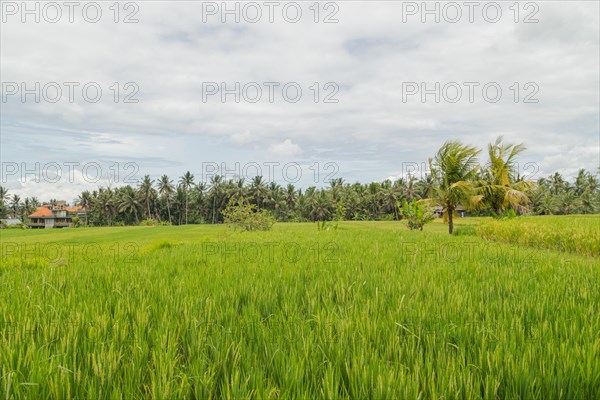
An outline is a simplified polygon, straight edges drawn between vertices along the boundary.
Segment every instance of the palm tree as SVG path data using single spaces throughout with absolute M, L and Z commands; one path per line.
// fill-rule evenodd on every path
M 36 210 L 37 206 L 37 200 L 34 196 L 34 198 L 25 198 L 22 209 L 21 210 L 21 220 L 25 222 L 25 217 L 30 215 Z
M 1 186 L 0 187 L 0 218 L 4 218 L 6 215 L 6 201 L 9 200 L 10 195 L 9 197 L 8 191 L 7 189 Z
M 106 219 L 109 226 L 112 226 L 113 217 L 115 216 L 116 206 L 115 202 L 116 200 L 114 192 L 111 188 L 100 188 L 97 196 L 95 200 L 96 206 L 104 215 Z
M 188 197 L 190 186 L 191 188 L 194 183 L 194 176 L 190 173 L 192 172 L 188 171 L 181 177 L 179 182 L 185 194 L 185 224 L 188 224 L 188 209 L 189 201 Z
M 400 199 L 401 195 L 400 191 L 399 191 L 397 186 L 392 185 L 391 182 L 389 184 L 385 184 L 382 190 L 382 194 L 385 208 L 388 213 L 392 213 L 394 215 L 394 219 L 397 220 L 399 219 L 398 208 L 398 203 Z
M 0 186 L 0 202 L 2 202 L 8 200 L 10 196 L 9 197 L 8 189 L 3 187 L 4 186 Z
M 249 188 L 249 194 L 254 200 L 259 211 L 262 207 L 263 203 L 268 194 L 268 189 L 263 180 L 263 176 L 255 176 L 252 181 Z
M 556 195 L 560 194 L 564 192 L 568 186 L 568 182 L 565 182 L 560 173 L 557 172 L 549 178 L 550 189 L 552 194 Z
M 288 211 L 290 214 L 294 212 L 296 208 L 297 198 L 298 200 L 297 192 L 295 186 L 292 184 L 288 183 L 288 184 L 285 190 L 285 197 L 286 207 Z
M 158 182 L 158 192 L 160 196 L 166 199 L 167 209 L 169 221 L 172 224 L 172 220 L 170 208 L 170 198 L 174 192 L 174 187 L 172 182 L 167 175 L 163 175 Z
M 311 196 L 312 200 L 310 203 L 310 216 L 313 221 L 323 221 L 328 220 L 331 216 L 333 207 L 327 191 L 321 189 L 316 196 Z
M 156 195 L 156 191 L 153 187 L 154 182 L 149 175 L 145 175 L 140 185 L 138 190 L 142 199 L 146 205 L 147 217 L 148 219 L 152 219 L 152 216 L 150 206 L 150 202 L 154 199 Z
M 449 233 L 452 234 L 453 230 L 453 216 L 455 211 L 459 204 L 472 204 L 481 200 L 481 196 L 475 196 L 473 182 L 471 181 L 475 176 L 478 169 L 478 162 L 477 157 L 481 150 L 463 144 L 457 141 L 448 141 L 438 151 L 432 161 L 430 158 L 430 167 L 435 183 L 433 190 L 433 203 L 441 206 L 445 217 L 449 225 Z
M 501 135 L 495 143 L 488 146 L 488 152 L 490 163 L 483 172 L 483 178 L 479 183 L 479 190 L 483 197 L 483 203 L 489 206 L 494 212 L 496 216 L 501 216 L 506 208 L 510 206 L 516 210 L 524 211 L 524 204 L 531 202 L 526 194 L 532 185 L 531 181 L 522 180 L 512 181 L 518 172 L 516 166 L 516 157 L 526 149 L 523 144 L 503 144 Z
M 212 216 L 211 223 L 215 225 L 218 221 L 218 216 L 217 207 L 220 211 L 221 200 L 220 196 L 222 191 L 221 189 L 223 181 L 223 177 L 219 175 L 214 175 L 216 176 L 211 177 L 211 181 L 210 183 L 211 187 L 209 191 L 210 196 L 212 196 Z
M 86 210 L 85 217 L 85 223 L 86 227 L 88 224 L 88 211 L 92 208 L 93 198 L 89 191 L 86 190 L 81 193 L 75 201 L 75 205 L 77 205 L 81 207 L 85 210 Z
M 118 202 L 118 211 L 124 213 L 129 214 L 133 213 L 134 215 L 136 224 L 140 223 L 139 222 L 138 211 L 141 211 L 142 207 L 135 190 L 129 185 L 121 189 L 121 190 Z
M 21 208 L 21 197 L 16 194 L 14 194 L 11 199 L 10 209 L 11 209 L 13 218 L 16 218 Z

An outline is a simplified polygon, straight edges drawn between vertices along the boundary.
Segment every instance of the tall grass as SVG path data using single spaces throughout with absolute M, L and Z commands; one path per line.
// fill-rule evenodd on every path
M 568 215 L 570 216 L 527 217 L 498 221 L 487 222 L 477 228 L 477 234 L 484 239 L 500 241 L 510 243 L 523 244 L 540 248 L 556 250 L 594 256 L 600 256 L 600 215 L 585 216 Z
M 458 237 L 436 232 L 410 232 L 398 223 L 340 223 L 338 230 L 320 231 L 313 224 L 278 224 L 271 232 L 239 233 L 216 226 L 86 229 L 55 232 L 2 232 L 0 283 L 0 398 L 198 398 L 461 398 L 476 399 L 515 398 L 592 399 L 600 396 L 600 268 L 593 258 L 556 252 L 540 254 L 529 248 L 488 242 L 473 236 Z M 59 254 L 63 261 L 58 265 L 46 254 L 33 264 L 34 254 L 26 247 L 16 248 L 12 244 L 68 243 L 79 243 L 74 252 Z M 100 257 L 92 257 L 82 251 L 84 245 L 98 244 Z

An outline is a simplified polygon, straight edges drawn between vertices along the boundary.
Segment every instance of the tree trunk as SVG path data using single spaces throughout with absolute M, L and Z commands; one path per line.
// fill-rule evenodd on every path
M 172 224 L 172 222 L 170 210 L 169 201 L 167 197 L 167 207 L 168 211 L 169 223 Z
M 188 222 L 188 194 L 186 190 L 185 197 L 185 223 L 187 226 Z
M 447 212 L 448 212 L 449 233 L 450 234 L 454 233 L 453 232 L 453 209 L 449 207 Z

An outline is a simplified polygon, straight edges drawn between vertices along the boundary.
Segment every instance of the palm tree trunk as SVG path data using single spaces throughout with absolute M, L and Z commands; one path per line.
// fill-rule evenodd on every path
M 167 197 L 167 206 L 169 219 L 169 223 L 172 224 L 172 222 L 170 210 L 169 201 Z
M 185 223 L 187 226 L 188 222 L 188 194 L 186 189 L 186 195 L 185 193 L 186 198 L 185 203 L 186 201 L 185 210 Z
M 448 210 L 448 216 L 449 230 L 449 234 L 452 234 L 453 232 L 453 208 L 449 207 Z

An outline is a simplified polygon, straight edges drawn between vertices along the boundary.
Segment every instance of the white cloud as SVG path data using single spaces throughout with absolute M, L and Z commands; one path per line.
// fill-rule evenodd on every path
M 287 158 L 298 156 L 302 154 L 303 152 L 302 148 L 298 145 L 294 143 L 289 139 L 287 139 L 281 143 L 269 145 L 269 152 L 274 155 L 282 157 Z
M 474 23 L 421 23 L 419 15 L 402 24 L 402 2 L 377 1 L 339 2 L 338 24 L 314 24 L 310 1 L 303 4 L 304 19 L 295 25 L 276 17 L 276 23 L 220 23 L 218 15 L 202 23 L 202 2 L 139 2 L 138 24 L 113 23 L 110 3 L 103 3 L 104 18 L 96 24 L 62 21 L 58 23 L 20 23 L 20 15 L 9 16 L 0 35 L 2 82 L 37 82 L 99 82 L 104 94 L 98 103 L 84 102 L 78 89 L 73 104 L 63 97 L 58 103 L 20 101 L 17 95 L 1 105 L 1 161 L 54 162 L 100 160 L 139 163 L 141 174 L 180 176 L 186 170 L 198 172 L 203 161 L 233 162 L 259 158 L 266 161 L 302 156 L 308 161 L 335 162 L 339 167 L 338 175 L 349 181 L 367 181 L 398 174 L 402 162 L 424 162 L 447 139 L 459 139 L 482 148 L 499 133 L 511 141 L 525 142 L 529 149 L 522 160 L 539 163 L 540 171 L 596 169 L 598 164 L 600 60 L 598 2 L 540 2 L 539 24 L 514 24 L 511 3 L 502 3 L 504 15 L 500 23 L 490 24 L 479 19 Z M 475 102 L 420 102 L 418 95 L 403 103 L 402 83 L 415 81 L 428 83 L 480 82 Z M 203 84 L 207 82 L 226 82 L 229 88 L 251 82 L 280 82 L 272 102 L 264 85 L 261 100 L 254 104 L 229 94 L 223 104 L 220 94 L 203 98 Z M 539 86 L 538 103 L 513 102 L 512 85 L 518 81 L 521 99 L 530 92 L 522 86 L 531 81 Z M 480 87 L 487 82 L 498 82 L 503 90 L 502 100 L 494 104 L 483 101 Z M 296 82 L 302 87 L 302 99 L 295 104 L 284 100 L 281 89 L 287 82 Z M 137 103 L 123 103 L 127 81 L 138 84 Z M 114 103 L 113 83 L 120 83 L 119 101 Z M 324 87 L 329 82 L 338 83 L 339 91 Z M 325 96 L 334 96 L 338 103 L 324 103 Z

